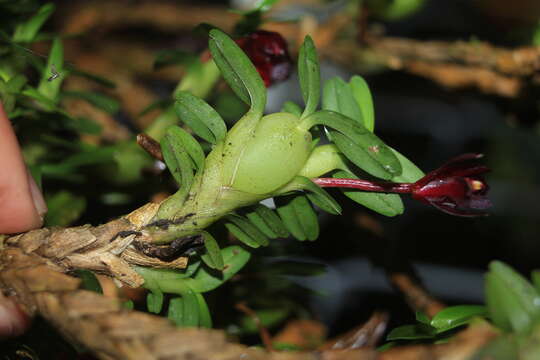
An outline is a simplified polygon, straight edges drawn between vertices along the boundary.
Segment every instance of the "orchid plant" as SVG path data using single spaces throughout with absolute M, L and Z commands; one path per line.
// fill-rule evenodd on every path
M 157 313 L 161 310 L 164 292 L 179 294 L 169 305 L 169 316 L 181 325 L 210 325 L 210 317 L 202 293 L 213 289 L 234 275 L 249 259 L 250 253 L 240 246 L 230 246 L 220 250 L 218 243 L 208 230 L 209 226 L 219 221 L 239 240 L 249 247 L 255 248 L 268 245 L 270 239 L 292 235 L 299 240 L 315 240 L 320 232 L 314 206 L 332 214 L 340 214 L 341 206 L 321 187 L 341 187 L 348 198 L 386 216 L 400 215 L 404 209 L 398 193 L 411 193 L 413 197 L 454 215 L 477 216 L 490 205 L 484 197 L 488 187 L 479 176 L 488 169 L 469 164 L 480 155 L 465 155 L 426 175 L 404 156 L 384 143 L 374 132 L 374 113 L 371 95 L 366 83 L 360 76 L 353 76 L 348 83 L 337 77 L 324 83 L 320 110 L 321 87 L 318 60 L 313 40 L 308 36 L 299 50 L 298 71 L 305 109 L 292 102 L 285 103 L 282 112 L 265 115 L 266 89 L 260 74 L 274 74 L 271 62 L 265 62 L 263 70 L 256 68 L 239 46 L 250 49 L 249 38 L 239 44 L 216 28 L 210 32 L 209 48 L 212 58 L 226 81 L 238 97 L 250 107 L 247 113 L 228 130 L 222 118 L 208 103 L 187 91 L 177 91 L 174 108 L 177 114 L 189 130 L 176 126 L 169 127 L 161 141 L 162 154 L 168 168 L 180 187 L 177 192 L 161 203 L 155 217 L 142 231 L 149 241 L 139 246 L 148 255 L 168 258 L 192 253 L 203 247 L 202 266 L 199 261 L 193 261 L 186 271 L 159 270 L 144 268 L 138 269 L 151 293 L 148 298 L 149 309 Z M 212 145 L 207 155 L 192 134 Z M 274 197 L 277 207 L 275 211 L 259 202 Z M 382 179 L 377 181 L 359 180 L 358 176 Z M 267 33 L 260 33 L 254 39 L 268 37 Z M 329 172 L 333 178 L 320 178 Z

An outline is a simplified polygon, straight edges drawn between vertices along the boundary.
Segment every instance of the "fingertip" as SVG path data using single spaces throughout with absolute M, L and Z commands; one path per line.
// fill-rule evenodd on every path
M 15 337 L 23 334 L 30 326 L 30 319 L 27 314 L 22 311 L 11 299 L 7 298 L 0 294 L 0 338 L 6 338 Z

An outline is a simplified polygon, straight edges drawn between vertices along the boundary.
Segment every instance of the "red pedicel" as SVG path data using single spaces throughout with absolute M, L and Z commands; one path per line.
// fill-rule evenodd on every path
M 321 187 L 329 187 L 352 188 L 366 191 L 392 193 L 410 193 L 414 199 L 431 205 L 442 211 L 452 215 L 468 217 L 483 216 L 488 214 L 484 211 L 491 207 L 491 203 L 486 197 L 489 187 L 481 175 L 489 171 L 489 167 L 478 165 L 477 160 L 484 156 L 481 154 L 467 153 L 452 159 L 437 169 L 430 172 L 414 183 L 373 182 L 365 180 L 351 179 L 321 178 L 311 179 Z

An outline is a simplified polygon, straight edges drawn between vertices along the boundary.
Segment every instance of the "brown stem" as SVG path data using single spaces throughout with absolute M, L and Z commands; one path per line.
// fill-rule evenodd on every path
M 142 133 L 138 134 L 136 140 L 138 145 L 140 146 L 153 157 L 158 160 L 163 161 L 163 156 L 159 142 L 147 134 Z
M 271 352 L 274 351 L 272 342 L 271 337 L 269 333 L 267 328 L 263 325 L 258 315 L 250 308 L 243 302 L 235 304 L 235 308 L 238 310 L 249 316 L 255 323 L 259 331 L 260 336 L 263 343 L 267 351 Z
M 395 287 L 404 295 L 407 302 L 414 311 L 420 311 L 426 314 L 430 317 L 432 317 L 447 306 L 437 300 L 428 293 L 422 286 L 412 279 L 412 277 L 405 273 L 391 273 L 389 276 L 390 280 Z

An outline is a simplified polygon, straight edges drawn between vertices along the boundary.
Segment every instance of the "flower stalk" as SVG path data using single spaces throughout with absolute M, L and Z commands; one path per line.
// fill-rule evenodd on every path
M 489 171 L 488 167 L 475 163 L 484 155 L 468 153 L 452 159 L 442 166 L 430 172 L 416 182 L 411 183 L 374 182 L 368 180 L 335 178 L 316 178 L 311 180 L 321 187 L 349 188 L 373 192 L 411 194 L 413 198 L 420 201 L 433 206 L 442 211 L 452 215 L 468 217 L 482 216 L 487 215 L 486 210 L 491 207 L 491 203 L 486 197 L 489 187 L 481 175 Z

